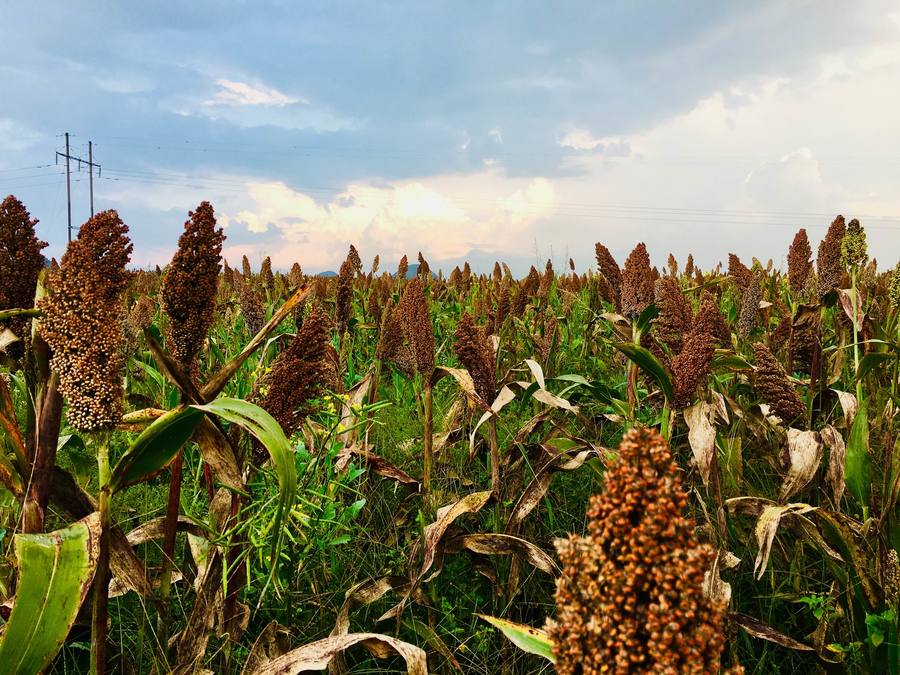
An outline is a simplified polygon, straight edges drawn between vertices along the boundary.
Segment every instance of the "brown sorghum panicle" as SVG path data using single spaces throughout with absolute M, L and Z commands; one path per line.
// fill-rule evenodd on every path
M 667 346 L 671 352 L 676 354 L 680 351 L 685 335 L 690 329 L 693 322 L 693 314 L 676 277 L 668 276 L 657 281 L 655 285 L 655 301 L 659 311 L 659 315 L 655 322 L 654 334 L 657 340 Z
M 123 354 L 126 359 L 138 346 L 144 329 L 152 323 L 155 307 L 155 303 L 145 294 L 141 294 L 130 309 L 123 322 L 123 331 L 124 335 L 123 346 Z
M 351 262 L 353 272 L 356 274 L 361 274 L 363 269 L 362 262 L 361 258 L 357 250 L 352 243 L 349 248 L 347 259 Z
M 44 257 L 40 251 L 48 245 L 35 236 L 35 226 L 39 221 L 32 218 L 23 204 L 11 194 L 0 203 L 0 309 L 29 308 L 33 306 L 38 278 L 44 264 Z M 30 325 L 30 319 L 18 318 L 0 323 L 0 328 L 6 326 L 21 340 L 26 340 Z M 22 352 L 21 343 L 15 343 L 13 356 L 20 357 Z
M 844 269 L 841 260 L 841 247 L 845 232 L 845 221 L 843 215 L 838 215 L 829 227 L 825 237 L 819 244 L 816 264 L 818 279 L 818 290 L 820 299 L 839 286 Z
M 695 329 L 699 332 L 707 332 L 717 341 L 722 345 L 726 345 L 730 344 L 730 332 L 715 297 L 708 291 L 704 290 L 701 295 L 700 304 L 695 320 Z
M 799 294 L 806 288 L 809 278 L 812 273 L 812 253 L 806 230 L 801 228 L 796 234 L 788 252 L 788 275 L 791 291 L 795 294 Z
M 617 310 L 621 310 L 621 299 L 622 275 L 619 267 L 608 248 L 600 243 L 596 243 L 595 248 L 595 254 L 598 266 L 598 270 L 601 276 L 605 281 L 608 288 L 611 293 L 611 299 Z
M 772 413 L 779 416 L 786 426 L 805 414 L 806 408 L 800 396 L 794 388 L 784 369 L 766 345 L 762 343 L 754 343 L 754 351 L 756 371 L 754 387 L 759 397 L 769 405 Z
M 431 279 L 431 272 L 430 267 L 427 261 L 421 252 L 418 252 L 418 261 L 417 276 L 424 279 Z
M 635 247 L 626 260 L 622 273 L 621 304 L 623 314 L 630 317 L 638 317 L 654 300 L 654 279 L 650 264 L 650 259 L 645 245 L 642 241 Z
M 342 263 L 337 280 L 337 285 L 335 297 L 335 320 L 340 336 L 346 331 L 352 311 L 353 285 L 354 281 L 355 269 L 354 264 L 349 255 L 348 258 Z
M 409 347 L 415 370 L 421 374 L 429 377 L 434 368 L 435 350 L 435 342 L 431 320 L 429 305 L 424 292 L 424 286 L 421 277 L 415 277 L 407 284 L 398 306 L 399 321 L 402 327 L 405 340 Z
M 737 255 L 730 253 L 729 257 L 728 276 L 734 280 L 741 292 L 753 281 L 753 275 L 750 269 L 743 264 Z
M 492 403 L 496 392 L 496 361 L 492 341 L 486 331 L 476 324 L 470 313 L 465 312 L 459 322 L 455 334 L 454 352 L 471 376 L 475 386 L 476 393 L 488 406 Z
M 244 279 L 248 280 L 252 278 L 252 269 L 248 258 L 246 255 L 242 255 L 242 274 Z
M 193 375 L 197 374 L 197 357 L 207 336 L 208 331 L 214 320 L 215 307 L 222 246 L 225 236 L 221 228 L 217 229 L 213 208 L 209 202 L 203 201 L 195 211 L 189 213 L 179 240 L 178 249 L 166 271 L 161 290 L 162 307 L 169 319 L 167 338 L 168 347 L 175 359 Z
M 703 593 L 704 576 L 716 556 L 710 546 L 699 543 L 694 533 L 695 524 L 684 515 L 688 500 L 666 441 L 654 430 L 634 429 L 627 433 L 605 475 L 603 492 L 590 499 L 587 534 L 556 541 L 563 570 L 556 592 L 557 616 L 547 627 L 553 640 L 556 672 L 565 675 L 661 673 L 704 675 L 718 673 L 724 642 L 723 628 L 724 606 Z
M 240 283 L 238 289 L 238 299 L 241 312 L 250 335 L 256 335 L 262 328 L 264 324 L 264 309 L 261 298 L 254 288 L 250 279 Z
M 698 387 L 706 383 L 710 370 L 710 363 L 715 351 L 714 337 L 707 331 L 706 324 L 698 321 L 685 337 L 681 351 L 672 359 L 672 369 L 674 381 L 675 397 L 673 404 L 674 408 L 682 408 L 690 405 Z
M 274 275 L 272 269 L 271 258 L 267 255 L 261 265 L 259 278 L 263 288 L 270 291 L 274 288 Z
M 288 276 L 289 282 L 293 287 L 298 287 L 302 285 L 303 277 L 301 266 L 295 261 L 292 266 Z
M 744 288 L 742 297 L 738 322 L 738 333 L 740 337 L 746 339 L 755 326 L 760 301 L 762 297 L 762 273 L 758 271 L 752 275 L 752 279 L 748 286 Z
M 548 294 L 555 277 L 552 261 L 548 259 L 545 266 L 545 272 L 541 277 L 537 293 L 537 296 L 544 299 Z
M 67 418 L 70 425 L 81 431 L 111 430 L 121 418 L 123 389 L 122 384 L 123 356 L 121 352 L 120 297 L 128 282 L 127 264 L 132 250 L 127 227 L 112 209 L 97 214 L 80 227 L 77 239 L 70 243 L 59 267 L 50 277 L 50 294 L 40 302 L 45 314 L 41 321 L 41 334 L 52 350 L 51 367 L 60 377 L 59 390 L 68 402 Z
M 672 253 L 669 253 L 667 261 L 667 270 L 669 275 L 674 277 L 678 277 L 678 264 L 676 259 Z
M 397 272 L 397 276 L 398 280 L 405 280 L 408 274 L 409 265 L 407 256 L 403 255 L 399 262 Z
M 314 307 L 287 348 L 277 356 L 263 384 L 261 406 L 277 420 L 289 437 L 295 431 L 308 411 L 303 408 L 304 404 L 319 395 L 328 378 L 328 360 L 327 347 L 329 342 L 330 320 L 320 307 Z
M 686 262 L 684 270 L 684 274 L 686 277 L 690 277 L 694 274 L 695 270 L 694 265 L 694 260 L 692 254 L 689 254 Z

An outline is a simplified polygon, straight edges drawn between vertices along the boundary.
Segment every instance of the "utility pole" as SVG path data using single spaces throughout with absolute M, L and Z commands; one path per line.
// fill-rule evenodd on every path
M 88 154 L 89 182 L 90 204 L 90 209 L 91 217 L 95 216 L 94 215 L 93 186 L 93 172 L 92 149 L 92 141 L 88 140 Z
M 68 241 L 70 244 L 72 237 L 72 224 L 71 201 L 70 161 L 69 133 L 65 132 L 65 142 L 66 148 L 65 152 L 66 166 L 67 203 L 67 227 Z
M 94 213 L 93 186 L 93 169 L 95 166 L 98 170 L 98 177 L 102 175 L 102 169 L 101 165 L 94 163 L 92 153 L 92 142 L 88 141 L 88 154 L 89 156 L 87 160 L 71 155 L 69 142 L 70 138 L 70 134 L 66 131 L 65 136 L 65 153 L 56 152 L 56 158 L 57 164 L 60 157 L 65 158 L 66 168 L 67 202 L 67 221 L 68 241 L 71 242 L 72 236 L 72 216 L 71 193 L 70 161 L 76 161 L 80 171 L 82 165 L 87 165 L 89 172 L 90 210 L 92 217 Z

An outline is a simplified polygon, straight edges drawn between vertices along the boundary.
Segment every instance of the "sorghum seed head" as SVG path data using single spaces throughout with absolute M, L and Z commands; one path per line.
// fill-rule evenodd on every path
M 33 306 L 38 278 L 45 263 L 41 250 L 48 245 L 35 236 L 35 226 L 39 221 L 32 218 L 23 204 L 10 194 L 0 204 L 0 309 L 29 308 Z M 0 323 L 0 328 L 7 327 L 21 340 L 25 340 L 30 326 L 30 319 L 17 318 Z M 21 356 L 21 342 L 14 343 L 13 357 Z
M 330 327 L 330 319 L 320 307 L 314 307 L 287 348 L 277 356 L 263 384 L 264 395 L 260 405 L 277 420 L 289 437 L 296 430 L 308 412 L 303 406 L 320 394 L 328 376 L 328 350 Z
M 217 229 L 213 207 L 205 200 L 194 211 L 189 213 L 179 240 L 178 249 L 166 271 L 161 292 L 163 309 L 169 319 L 167 342 L 172 355 L 185 369 L 196 375 L 198 355 L 214 320 L 215 307 L 222 248 L 225 236 L 221 228 Z
M 818 291 L 820 299 L 840 285 L 843 268 L 841 258 L 842 243 L 845 233 L 845 221 L 843 215 L 838 215 L 829 227 L 825 237 L 819 244 L 817 258 Z
M 688 501 L 667 444 L 656 431 L 636 428 L 627 433 L 605 475 L 603 492 L 590 499 L 588 534 L 556 541 L 563 570 L 556 592 L 557 616 L 548 626 L 553 640 L 556 672 L 566 675 L 653 673 L 718 673 L 724 644 L 723 623 L 725 605 L 703 594 L 704 575 L 716 556 L 709 545 L 698 543 L 693 522 L 683 515 Z
M 805 414 L 806 408 L 800 396 L 794 388 L 784 369 L 766 345 L 762 343 L 754 343 L 754 352 L 756 369 L 754 387 L 759 397 L 769 404 L 771 411 L 780 418 L 786 426 Z
M 619 311 L 621 308 L 621 299 L 622 275 L 619 266 L 606 246 L 598 242 L 595 246 L 595 254 L 598 266 L 598 270 L 601 276 L 605 281 L 612 296 L 611 300 Z
M 654 290 L 654 277 L 650 265 L 650 259 L 645 245 L 642 241 L 632 251 L 626 260 L 622 274 L 621 299 L 622 311 L 626 316 L 635 317 L 639 315 L 653 302 Z
M 812 252 L 806 230 L 801 228 L 796 234 L 788 252 L 788 275 L 790 287 L 793 293 L 798 294 L 805 289 L 809 278 L 812 273 Z
M 126 267 L 133 249 L 127 234 L 128 229 L 114 210 L 97 213 L 80 228 L 77 239 L 70 243 L 57 271 L 50 274 L 50 294 L 40 302 L 44 315 L 41 321 L 41 334 L 52 350 L 51 367 L 60 377 L 59 389 L 68 402 L 67 419 L 72 426 L 81 431 L 95 431 L 111 429 L 121 419 L 123 390 L 122 385 L 123 357 L 121 353 L 120 296 L 127 285 L 129 276 Z
M 846 268 L 859 266 L 865 263 L 867 259 L 867 251 L 866 234 L 858 220 L 854 218 L 849 223 L 841 243 L 841 259 L 842 265 Z
M 455 334 L 454 352 L 471 376 L 475 386 L 476 393 L 488 406 L 492 403 L 496 393 L 496 360 L 492 342 L 487 332 L 481 327 L 476 324 L 473 318 L 469 313 L 465 312 L 459 322 Z

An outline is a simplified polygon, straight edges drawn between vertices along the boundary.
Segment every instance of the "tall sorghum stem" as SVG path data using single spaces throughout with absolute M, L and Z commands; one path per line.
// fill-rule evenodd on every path
M 110 540 L 110 501 L 109 434 L 103 433 L 98 436 L 98 476 L 100 488 L 99 499 L 99 510 L 101 531 L 99 553 L 93 588 L 93 605 L 90 671 L 92 675 L 102 675 L 106 668 L 106 657 Z
M 179 451 L 172 463 L 170 468 L 171 474 L 165 521 L 163 549 L 162 570 L 160 580 L 160 591 L 161 611 L 159 617 L 157 629 L 161 644 L 166 644 L 168 637 L 168 600 L 170 591 L 176 540 L 178 514 L 179 514 L 183 461 L 183 452 Z
M 862 381 L 856 377 L 859 371 L 859 343 L 858 339 L 859 327 L 858 323 L 857 276 L 857 270 L 855 266 L 851 270 L 851 291 L 852 313 L 853 337 L 854 361 L 854 376 L 857 380 L 856 385 L 856 393 L 858 401 L 861 405 L 863 396 Z
M 493 414 L 488 421 L 489 427 L 490 456 L 491 470 L 491 488 L 495 499 L 500 503 L 500 493 L 501 489 L 500 482 L 500 456 L 497 426 L 497 418 Z
M 431 479 L 433 460 L 433 422 L 432 418 L 433 398 L 432 386 L 429 378 L 424 378 L 423 407 L 423 493 L 425 497 L 426 505 L 430 505 L 431 501 Z

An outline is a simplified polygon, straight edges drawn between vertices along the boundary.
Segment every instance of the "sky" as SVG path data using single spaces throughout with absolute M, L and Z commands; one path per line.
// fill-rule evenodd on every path
M 94 182 L 95 209 L 115 208 L 131 229 L 135 266 L 163 265 L 171 258 L 188 212 L 202 200 L 210 200 L 227 235 L 225 255 L 234 265 L 246 254 L 256 266 L 267 255 L 282 270 L 296 261 L 309 273 L 337 268 L 353 242 L 365 260 L 379 254 L 385 269 L 421 250 L 434 269 L 470 261 L 476 270 L 489 270 L 499 258 L 520 274 L 549 258 L 561 269 L 571 256 L 581 271 L 593 264 L 594 243 L 601 240 L 621 262 L 638 241 L 646 242 L 654 264 L 663 265 L 669 253 L 711 267 L 731 253 L 782 264 L 796 229 L 806 227 L 814 247 L 836 214 L 859 218 L 868 233 L 870 252 L 886 269 L 900 258 L 900 2 L 859 1 L 659 2 L 400 1 L 242 2 L 0 2 L 0 194 L 16 194 L 30 210 L 51 256 L 61 256 L 66 243 L 65 171 L 54 160 L 70 131 L 72 155 L 86 157 L 89 140 L 102 173 Z M 87 169 L 73 169 L 72 210 L 76 226 L 89 216 Z

